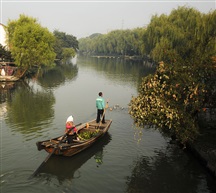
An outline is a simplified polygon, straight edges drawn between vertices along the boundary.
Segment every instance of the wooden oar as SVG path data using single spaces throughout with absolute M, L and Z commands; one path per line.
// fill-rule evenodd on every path
M 52 149 L 54 150 L 50 153 L 49 154 L 45 159 L 40 165 L 29 178 L 30 179 L 31 179 L 35 176 L 36 176 L 41 167 L 44 165 L 53 154 L 56 150 L 57 148 L 58 150 L 59 146 L 65 138 L 67 135 L 73 128 L 70 129 L 66 132 L 68 133 L 65 133 L 62 137 L 62 138 L 56 146 L 56 147 Z M 76 127 L 82 124 L 83 123 L 79 123 L 79 124 L 74 127 Z

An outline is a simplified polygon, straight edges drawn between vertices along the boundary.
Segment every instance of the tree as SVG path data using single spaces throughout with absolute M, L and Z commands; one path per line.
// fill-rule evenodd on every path
M 144 51 L 143 40 L 142 40 L 145 29 L 143 28 L 135 28 L 137 29 L 129 30 L 116 30 L 112 31 L 107 34 L 94 34 L 86 38 L 83 38 L 79 39 L 79 52 L 82 53 L 94 54 L 115 55 L 140 55 L 144 56 L 145 55 Z
M 75 53 L 74 49 L 68 48 L 63 48 L 63 52 L 62 53 L 63 59 L 65 62 L 72 57 L 74 57 L 76 55 L 76 51 Z
M 57 30 L 56 29 L 53 33 L 56 39 L 55 45 L 54 49 L 58 59 L 62 60 L 62 59 L 66 60 L 71 57 L 74 57 L 76 53 L 76 50 L 78 50 L 78 43 L 77 39 L 73 35 L 69 35 L 64 32 L 61 32 Z
M 144 78 L 140 86 L 138 96 L 133 98 L 129 104 L 130 108 L 129 112 L 138 126 L 153 125 L 160 129 L 164 133 L 169 135 L 174 135 L 184 144 L 195 139 L 199 131 L 197 114 L 207 106 L 211 107 L 213 98 L 215 97 L 215 82 L 216 70 L 215 66 L 216 62 L 216 46 L 215 48 L 216 34 L 215 30 L 216 22 L 216 10 L 207 14 L 202 14 L 192 8 L 180 7 L 176 10 L 172 11 L 169 16 L 162 15 L 153 17 L 146 31 L 144 39 L 146 52 L 152 56 L 154 60 L 159 61 L 163 60 L 165 62 L 160 62 L 155 74 Z
M 17 20 L 9 20 L 8 25 L 7 31 L 9 47 L 12 55 L 14 59 L 17 66 L 21 66 L 27 68 L 33 66 L 50 65 L 54 62 L 55 56 L 54 49 L 53 51 L 53 46 L 55 39 L 52 33 L 48 31 L 48 29 L 43 27 L 38 23 L 36 19 L 24 15 L 20 15 L 20 18 Z
M 66 34 L 65 32 L 61 32 L 57 30 L 53 30 L 55 31 L 53 33 L 55 37 L 61 41 L 61 46 L 65 48 L 74 48 L 72 49 L 76 50 L 80 47 L 78 47 L 78 42 L 76 38 L 77 37 L 75 37 L 72 35 Z
M 138 126 L 153 125 L 160 129 L 164 133 L 168 134 L 169 136 L 174 135 L 184 143 L 194 140 L 198 133 L 197 126 L 197 112 L 202 109 L 206 90 L 204 88 L 204 84 L 196 84 L 196 77 L 192 76 L 191 72 L 182 70 L 161 62 L 155 74 L 147 77 L 143 79 L 141 86 L 140 84 L 139 94 L 137 97 L 133 97 L 130 103 L 130 110 L 129 112 L 133 117 L 135 121 Z
M 7 50 L 5 46 L 2 46 L 2 44 L 0 44 L 0 60 L 7 61 L 13 61 L 13 59 L 11 55 L 11 52 Z

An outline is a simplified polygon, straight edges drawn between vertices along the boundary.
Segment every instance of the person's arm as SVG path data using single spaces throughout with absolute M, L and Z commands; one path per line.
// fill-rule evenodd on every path
M 74 132 L 77 132 L 77 128 L 75 126 L 74 128 Z

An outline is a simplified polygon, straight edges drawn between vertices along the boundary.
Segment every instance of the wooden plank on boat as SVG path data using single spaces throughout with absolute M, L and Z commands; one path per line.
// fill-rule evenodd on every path
M 19 78 L 14 76 L 1 76 L 0 74 L 0 81 L 3 82 L 9 81 L 7 82 L 11 81 L 15 81 L 19 80 Z

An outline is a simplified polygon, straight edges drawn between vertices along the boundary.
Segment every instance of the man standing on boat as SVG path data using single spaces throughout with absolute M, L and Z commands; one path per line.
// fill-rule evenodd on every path
M 103 93 L 101 92 L 100 91 L 98 95 L 100 96 L 96 99 L 97 116 L 96 121 L 98 123 L 99 123 L 101 118 L 102 118 L 102 123 L 105 123 L 105 113 L 104 115 L 105 102 L 103 97 Z

